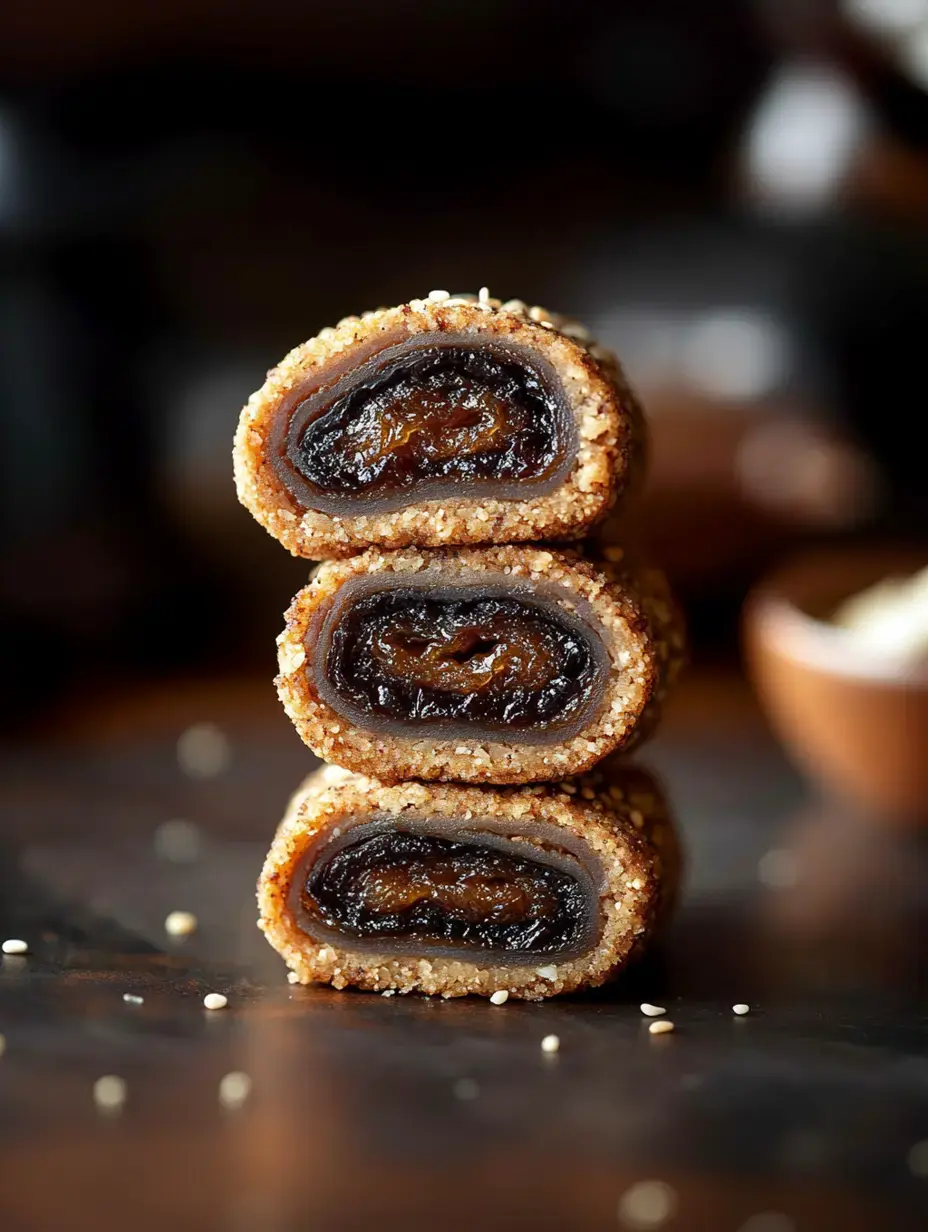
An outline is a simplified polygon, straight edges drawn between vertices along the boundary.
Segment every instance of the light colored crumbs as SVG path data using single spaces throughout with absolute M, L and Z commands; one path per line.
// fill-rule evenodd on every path
M 465 1101 L 469 1101 L 477 1098 L 479 1094 L 479 1086 L 473 1079 L 467 1078 L 461 1078 L 456 1081 L 453 1086 L 453 1091 L 455 1098 Z
M 157 827 L 154 836 L 154 844 L 156 853 L 159 858 L 173 863 L 191 863 L 196 861 L 200 854 L 202 843 L 201 829 L 194 823 L 178 819 L 165 821 Z
M 232 1110 L 238 1109 L 245 1103 L 249 1096 L 252 1088 L 252 1081 L 249 1075 L 240 1071 L 234 1071 L 224 1075 L 219 1084 L 218 1094 L 221 1105 L 227 1109 Z
M 225 733 L 214 723 L 204 722 L 193 725 L 185 730 L 177 740 L 177 757 L 180 767 L 189 777 L 205 779 L 216 777 L 228 769 L 231 762 L 231 745 Z
M 105 1113 L 114 1113 L 120 1111 L 126 1101 L 127 1095 L 127 1086 L 125 1080 L 115 1075 L 105 1075 L 96 1080 L 93 1089 L 93 1096 L 94 1102 L 99 1110 Z
M 617 1211 L 620 1222 L 630 1229 L 647 1229 L 659 1227 L 674 1215 L 678 1205 L 677 1194 L 671 1186 L 660 1180 L 644 1180 L 631 1185 L 620 1198 Z
M 796 1224 L 790 1217 L 780 1212 L 768 1211 L 752 1215 L 739 1227 L 738 1232 L 795 1232 Z
M 907 1163 L 909 1170 L 912 1175 L 921 1179 L 928 1179 L 928 1138 L 914 1143 L 907 1155 Z
M 799 862 L 795 852 L 788 849 L 771 849 L 758 861 L 757 872 L 759 881 L 769 889 L 789 889 L 798 883 L 800 873 Z
M 653 1035 L 659 1035 L 672 1033 L 675 1029 L 674 1023 L 669 1020 L 661 1019 L 651 1023 L 649 1026 L 649 1032 Z
M 166 917 L 164 925 L 165 930 L 171 937 L 184 937 L 192 935 L 197 929 L 198 925 L 197 917 L 189 911 L 177 910 L 172 912 Z

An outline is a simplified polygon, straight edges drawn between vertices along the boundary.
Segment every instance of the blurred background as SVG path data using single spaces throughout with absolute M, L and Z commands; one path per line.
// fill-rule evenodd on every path
M 130 7 L 110 0 L 14 2 L 0 18 L 0 568 L 5 722 L 14 741 L 117 695 L 125 717 L 148 684 L 252 677 L 269 696 L 280 613 L 305 575 L 235 503 L 229 456 L 240 405 L 289 347 L 346 314 L 443 288 L 521 298 L 578 316 L 621 355 L 651 414 L 655 444 L 652 481 L 634 531 L 669 569 L 689 612 L 696 664 L 737 663 L 740 601 L 755 578 L 797 545 L 923 538 L 928 504 L 918 448 L 928 296 L 928 0 L 648 0 L 492 0 L 302 3 L 285 0 L 169 0 Z
M 458 1227 L 611 1227 L 630 1181 L 660 1176 L 697 1226 L 773 1232 L 923 1228 L 928 1164 L 924 834 L 870 824 L 884 807 L 928 815 L 928 665 L 868 680 L 869 653 L 852 644 L 831 672 L 832 624 L 809 625 L 777 601 L 754 607 L 753 689 L 742 661 L 744 597 L 810 549 L 830 605 L 889 571 L 897 552 L 910 572 L 928 561 L 928 489 L 923 451 L 928 327 L 928 0 L 41 0 L 0 0 L 0 938 L 24 938 L 32 954 L 0 960 L 2 1215 L 3 1229 L 119 1226 L 260 1228 L 431 1226 L 436 1210 Z M 289 348 L 347 314 L 429 293 L 480 289 L 575 315 L 619 353 L 651 416 L 652 480 L 623 529 L 668 568 L 689 620 L 693 662 L 646 757 L 668 783 L 689 855 L 686 896 L 663 953 L 613 993 L 521 1011 L 294 991 L 254 925 L 254 880 L 285 799 L 314 764 L 274 696 L 275 644 L 285 606 L 307 575 L 235 502 L 231 436 L 242 404 Z M 92 1127 L 91 1087 L 100 1074 L 125 1075 L 131 1091 L 128 1117 Z M 255 1113 L 220 1117 L 214 1090 L 228 1069 L 254 1075 Z M 679 1032 L 645 1051 L 636 1002 L 670 1005 Z M 165 917 L 180 908 L 199 917 L 191 943 L 165 935 Z M 564 1038 L 559 1063 L 540 1070 L 538 1040 L 552 1029 Z M 202 992 L 229 990 L 229 1014 L 204 1020 Z

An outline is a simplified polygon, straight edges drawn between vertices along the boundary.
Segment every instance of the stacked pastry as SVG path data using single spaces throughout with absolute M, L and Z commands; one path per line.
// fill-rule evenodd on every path
M 475 297 L 434 292 L 423 300 L 346 319 L 290 352 L 246 405 L 235 441 L 235 471 L 240 500 L 292 554 L 323 562 L 293 601 L 279 644 L 278 694 L 304 742 L 329 763 L 301 786 L 281 823 L 259 881 L 260 926 L 298 981 L 450 996 L 499 992 L 534 999 L 601 983 L 623 968 L 658 929 L 674 896 L 679 860 L 668 809 L 654 780 L 623 758 L 650 731 L 682 659 L 684 637 L 662 575 L 626 567 L 618 546 L 591 557 L 577 546 L 644 469 L 643 418 L 614 358 L 591 341 L 582 327 L 516 300 L 501 304 L 483 292 Z

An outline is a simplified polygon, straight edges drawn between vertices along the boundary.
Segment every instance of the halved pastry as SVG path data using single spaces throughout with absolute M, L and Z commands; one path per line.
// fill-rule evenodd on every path
M 387 785 L 329 765 L 316 773 L 297 791 L 277 832 L 258 884 L 259 926 L 301 983 L 320 982 L 384 992 L 420 992 L 448 997 L 506 991 L 513 997 L 534 1000 L 600 984 L 616 975 L 650 940 L 671 906 L 680 878 L 680 854 L 666 802 L 654 778 L 638 768 L 613 763 L 582 779 L 556 785 L 501 789 L 417 783 Z
M 614 357 L 594 344 L 581 326 L 525 304 L 434 292 L 426 299 L 345 319 L 289 353 L 243 409 L 233 451 L 239 500 L 293 554 L 316 560 L 344 556 L 368 547 L 435 546 L 579 537 L 610 508 L 632 472 L 640 472 L 644 430 L 640 411 Z
M 321 758 L 389 782 L 408 778 L 502 784 L 554 780 L 589 769 L 610 752 L 638 743 L 655 723 L 660 703 L 682 660 L 683 634 L 662 575 L 652 571 L 633 577 L 604 561 L 595 565 L 571 550 L 504 546 L 484 549 L 371 551 L 348 560 L 324 563 L 288 609 L 286 629 L 279 638 L 278 694 L 304 741 Z

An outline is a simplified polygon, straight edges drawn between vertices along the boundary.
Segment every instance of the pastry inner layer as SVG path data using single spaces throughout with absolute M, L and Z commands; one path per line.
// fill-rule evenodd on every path
M 512 955 L 559 957 L 589 949 L 599 906 L 589 872 L 577 857 L 561 848 L 540 846 L 498 832 L 450 829 L 442 822 L 423 820 L 412 826 L 396 819 L 357 825 L 341 840 L 324 845 L 299 878 L 299 915 L 305 931 L 340 935 L 343 942 L 354 941 L 412 945 L 418 950 L 491 951 Z
M 394 725 L 407 734 L 454 731 L 471 734 L 507 733 L 508 739 L 558 738 L 584 724 L 602 693 L 604 647 L 593 629 L 542 591 L 534 594 L 526 588 L 485 585 L 463 585 L 440 588 L 396 584 L 360 588 L 332 608 L 316 646 L 317 688 L 333 708 L 369 726 Z
M 520 347 L 433 339 L 398 344 L 297 402 L 292 412 L 277 467 L 279 477 L 299 504 L 326 512 L 367 512 L 401 507 L 417 499 L 489 494 L 497 498 L 526 499 L 525 488 L 549 487 L 560 480 L 575 451 L 572 422 L 560 383 L 547 361 Z

